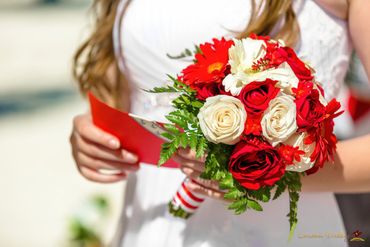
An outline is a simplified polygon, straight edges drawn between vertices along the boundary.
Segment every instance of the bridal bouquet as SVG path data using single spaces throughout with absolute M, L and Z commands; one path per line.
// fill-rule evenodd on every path
M 288 215 L 290 223 L 291 237 L 297 222 L 297 204 L 301 187 L 300 176 L 315 173 L 328 161 L 332 162 L 337 140 L 333 132 L 333 119 L 339 115 L 340 104 L 334 99 L 328 102 L 324 99 L 324 91 L 314 76 L 314 70 L 298 58 L 294 50 L 284 45 L 282 41 L 278 41 L 262 36 L 253 35 L 241 40 L 212 39 L 212 42 L 203 44 L 195 49 L 193 63 L 184 69 L 176 78 L 170 76 L 171 85 L 152 89 L 151 93 L 173 92 L 179 95 L 172 103 L 175 109 L 165 117 L 171 122 L 165 125 L 167 132 L 162 134 L 169 141 L 163 144 L 158 165 L 165 163 L 180 147 L 195 149 L 198 158 L 206 155 L 205 170 L 201 178 L 219 181 L 219 187 L 226 192 L 224 198 L 230 200 L 229 208 L 240 214 L 249 209 L 262 211 L 261 203 L 277 198 L 287 189 L 290 200 L 290 211 Z M 193 213 L 205 198 L 190 191 L 185 180 L 169 205 L 170 212 L 176 216 L 187 218 Z M 181 55 L 194 55 L 189 49 Z

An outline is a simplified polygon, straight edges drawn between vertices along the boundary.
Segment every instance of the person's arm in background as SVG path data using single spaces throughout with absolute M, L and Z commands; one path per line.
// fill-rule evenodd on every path
M 319 191 L 350 192 L 370 192 L 370 135 L 358 138 L 339 142 L 335 164 L 328 164 L 316 174 L 304 177 L 302 181 L 304 183 L 303 190 L 308 191 Z M 348 19 L 350 35 L 355 49 L 365 69 L 368 78 L 370 78 L 370 0 L 348 0 L 349 6 L 349 10 Z
M 120 148 L 119 140 L 115 137 L 105 132 L 93 125 L 90 113 L 85 113 L 75 117 L 73 121 L 73 128 L 70 139 L 72 149 L 72 153 L 79 171 L 87 179 L 95 182 L 106 183 L 110 183 L 120 181 L 127 177 L 128 173 L 138 170 L 138 156 Z M 118 103 L 120 109 L 128 111 L 130 106 L 130 92 L 127 82 L 119 74 L 118 68 L 113 63 L 107 71 L 107 80 L 113 84 L 120 83 L 120 93 L 122 96 L 122 101 Z M 114 100 L 112 95 L 105 95 L 106 103 L 114 106 Z M 109 173 L 103 172 L 109 170 Z
M 349 0 L 349 14 L 348 18 L 350 35 L 356 52 L 358 55 L 365 69 L 368 78 L 370 81 L 370 13 L 369 15 L 370 7 L 370 0 Z

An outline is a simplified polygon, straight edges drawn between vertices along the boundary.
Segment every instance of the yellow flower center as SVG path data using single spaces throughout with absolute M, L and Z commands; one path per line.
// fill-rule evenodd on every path
M 220 71 L 224 65 L 224 64 L 220 62 L 216 62 L 212 64 L 211 63 L 208 67 L 208 70 L 207 70 L 209 74 L 213 73 L 215 71 Z

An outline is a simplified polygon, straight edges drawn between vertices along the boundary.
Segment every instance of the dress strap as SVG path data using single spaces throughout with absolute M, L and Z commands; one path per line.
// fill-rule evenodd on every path
M 113 41 L 114 53 L 118 64 L 119 70 L 123 73 L 127 73 L 127 71 L 124 59 L 122 52 L 121 31 L 122 20 L 124 15 L 124 13 L 131 0 L 118 0 L 120 1 L 117 8 L 116 13 L 114 24 L 112 32 L 113 37 Z

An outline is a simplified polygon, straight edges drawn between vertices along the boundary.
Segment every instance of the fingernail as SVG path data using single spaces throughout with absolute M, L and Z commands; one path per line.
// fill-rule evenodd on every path
M 198 188 L 200 187 L 196 184 L 192 182 L 191 182 L 189 183 L 188 184 L 188 188 L 193 191 L 197 189 Z
M 130 161 L 133 163 L 137 163 L 138 161 L 138 157 L 135 155 L 127 151 L 123 150 L 122 151 L 122 158 Z
M 133 165 L 134 169 L 134 171 L 138 171 L 140 169 L 140 165 L 139 164 L 137 165 Z
M 119 148 L 120 144 L 116 139 L 110 139 L 109 142 L 109 146 L 116 149 L 117 148 Z
M 183 172 L 187 175 L 189 175 L 190 174 L 192 170 L 188 168 L 183 168 Z

